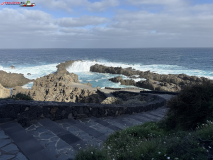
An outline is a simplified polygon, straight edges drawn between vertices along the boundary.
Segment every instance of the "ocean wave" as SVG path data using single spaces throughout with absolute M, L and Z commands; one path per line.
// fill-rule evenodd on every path
M 47 75 L 56 71 L 57 70 L 55 66 L 59 64 L 47 64 L 47 65 L 31 66 L 19 66 L 14 69 L 4 67 L 2 70 L 7 72 L 10 73 L 8 72 L 15 73 L 20 73 L 24 75 L 24 77 L 28 78 L 29 79 L 34 79 Z M 29 73 L 32 75 L 27 75 Z
M 79 72 L 85 72 L 90 73 L 90 67 L 93 65 L 97 64 L 106 66 L 111 67 L 118 67 L 127 68 L 131 67 L 134 69 L 142 71 L 146 71 L 151 70 L 149 71 L 154 72 L 160 74 L 186 74 L 190 76 L 206 77 L 207 78 L 213 79 L 213 73 L 209 71 L 197 70 L 198 69 L 192 70 L 194 69 L 189 69 L 185 67 L 174 65 L 153 64 L 151 65 L 133 64 L 126 64 L 118 62 L 108 62 L 103 60 L 95 62 L 96 61 L 85 60 L 81 61 L 77 61 L 72 64 L 72 66 L 70 66 L 66 69 L 70 72 L 76 73 L 77 74 Z

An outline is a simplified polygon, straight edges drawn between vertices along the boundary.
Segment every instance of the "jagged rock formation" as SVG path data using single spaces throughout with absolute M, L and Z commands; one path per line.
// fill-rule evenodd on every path
M 70 66 L 76 61 L 82 61 L 80 60 L 72 60 L 70 61 L 66 61 L 62 63 L 60 63 L 60 64 L 56 66 L 57 70 L 58 75 L 59 74 L 62 74 L 67 73 L 65 74 L 70 73 L 65 69 Z
M 202 76 L 201 78 L 194 76 L 189 76 L 185 74 L 167 74 L 169 75 L 153 73 L 149 71 L 144 72 L 142 71 L 135 70 L 131 68 L 128 68 L 124 69 L 121 67 L 108 67 L 101 65 L 96 64 L 90 67 L 90 71 L 95 72 L 103 73 L 120 74 L 131 77 L 134 75 L 139 75 L 138 79 L 139 78 L 144 78 L 148 80 L 144 81 L 140 81 L 136 83 L 135 82 L 135 86 L 152 90 L 163 91 L 170 91 L 175 92 L 179 91 L 186 86 L 198 83 L 199 84 L 210 80 Z M 116 82 L 121 82 L 126 85 L 130 84 L 132 85 L 133 84 L 134 86 L 134 82 L 129 80 L 124 80 L 119 77 L 109 80 Z M 212 79 L 210 81 L 213 83 Z
M 0 98 L 6 98 L 10 97 L 10 94 L 11 90 L 6 88 L 4 88 L 0 83 Z
M 133 80 L 132 79 L 128 80 L 122 80 L 124 79 L 120 76 L 119 76 L 117 77 L 116 77 L 109 79 L 110 81 L 118 83 L 119 81 L 121 84 L 122 85 L 132 85 L 136 86 L 136 82 Z
M 23 93 L 32 97 L 34 100 L 39 101 L 47 101 L 68 102 L 73 102 L 92 103 L 97 103 L 102 102 L 104 98 L 100 95 L 94 91 L 88 90 L 89 89 L 84 89 L 68 86 L 74 82 L 79 82 L 78 79 L 78 75 L 77 75 L 73 73 L 68 73 L 63 75 L 56 73 L 54 74 L 50 74 L 46 76 L 36 79 L 34 82 L 32 89 L 28 90 L 18 86 L 13 89 L 13 95 L 17 94 L 18 93 Z
M 12 73 L 8 73 L 4 71 L 0 71 L 0 82 L 2 85 L 3 86 L 9 88 L 11 88 L 17 86 L 21 86 L 26 84 L 32 81 L 33 80 L 30 80 L 26 78 L 25 78 L 23 74 Z

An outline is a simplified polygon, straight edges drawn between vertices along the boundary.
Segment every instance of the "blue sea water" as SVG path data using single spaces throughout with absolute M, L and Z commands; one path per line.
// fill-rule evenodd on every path
M 93 87 L 127 87 L 122 85 L 108 81 L 108 79 L 118 75 L 95 73 L 89 71 L 91 65 L 98 63 L 108 66 L 118 67 L 120 66 L 124 68 L 131 67 L 137 70 L 145 71 L 150 70 L 150 71 L 162 74 L 179 74 L 183 73 L 192 76 L 205 77 L 213 80 L 213 48 L 143 48 L 139 49 L 0 49 L 0 70 L 13 73 L 22 73 L 26 78 L 35 79 L 54 72 L 56 71 L 56 65 L 62 62 L 72 60 L 83 60 L 82 62 L 78 61 L 68 68 L 66 69 L 70 72 L 78 74 L 79 78 L 82 83 L 90 82 Z M 27 88 L 32 87 L 32 83 L 31 83 L 23 86 Z M 11 64 L 15 66 L 15 70 L 10 68 Z M 27 73 L 31 73 L 31 75 L 27 75 Z M 134 79 L 138 81 L 142 79 Z M 93 61 L 97 59 L 97 62 Z M 124 75 L 123 77 L 127 79 Z

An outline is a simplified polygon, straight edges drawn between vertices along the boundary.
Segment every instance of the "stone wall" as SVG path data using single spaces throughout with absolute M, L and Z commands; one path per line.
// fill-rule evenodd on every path
M 131 106 L 112 105 L 108 104 L 99 104 L 77 103 L 56 102 L 36 101 L 16 101 L 11 99 L 5 100 L 0 101 L 0 122 L 6 119 L 16 119 L 24 127 L 29 126 L 31 121 L 37 120 L 43 118 L 48 118 L 52 120 L 57 120 L 74 118 L 75 119 L 94 116 L 95 117 L 117 116 L 123 114 L 131 114 L 149 111 L 165 105 L 166 100 L 158 96 L 154 95 L 148 95 L 155 99 L 154 101 L 136 106 L 133 105 Z M 142 95 L 147 95 L 146 93 Z
M 180 93 L 178 92 L 174 92 L 160 91 L 140 91 L 141 94 L 145 93 L 158 94 L 164 94 L 177 95 Z

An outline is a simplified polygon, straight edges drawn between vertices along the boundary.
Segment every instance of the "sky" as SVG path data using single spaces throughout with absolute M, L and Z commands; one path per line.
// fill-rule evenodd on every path
M 44 0 L 32 0 L 29 2 L 37 4 L 33 7 L 21 7 L 17 5 L 0 5 L 0 48 L 147 48 L 170 47 L 213 47 L 213 0 Z M 13 2 L 28 2 L 23 0 Z M 0 1 L 1 2 L 12 2 L 14 1 Z

